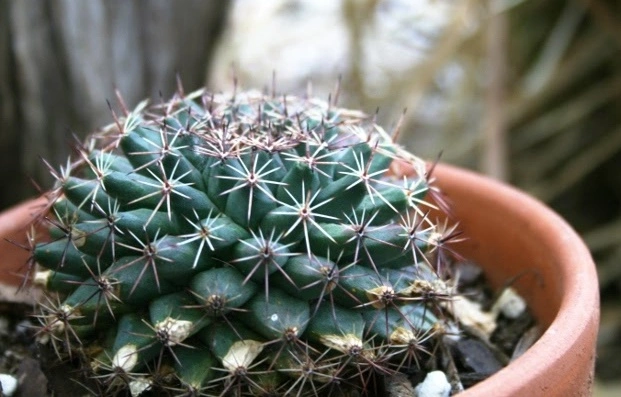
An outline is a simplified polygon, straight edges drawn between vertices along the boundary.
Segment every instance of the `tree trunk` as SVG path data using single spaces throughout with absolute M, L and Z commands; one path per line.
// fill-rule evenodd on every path
M 33 193 L 30 177 L 45 188 L 50 187 L 51 179 L 38 157 L 57 167 L 69 154 L 73 134 L 82 137 L 93 130 L 112 121 L 107 102 L 115 103 L 115 89 L 119 90 L 129 108 L 148 95 L 156 101 L 161 96 L 168 97 L 175 91 L 177 73 L 188 89 L 195 89 L 205 84 L 210 55 L 225 22 L 230 1 L 175 0 L 95 0 L 83 1 L 61 0 L 0 0 L 0 178 L 4 181 L 0 193 L 0 209 Z

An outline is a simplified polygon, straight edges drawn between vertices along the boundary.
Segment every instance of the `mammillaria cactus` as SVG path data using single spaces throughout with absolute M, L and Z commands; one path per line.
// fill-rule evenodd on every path
M 50 233 L 44 240 L 31 235 L 35 282 L 48 292 L 41 306 L 39 340 L 51 343 L 62 357 L 78 358 L 109 395 L 126 388 L 136 395 L 152 387 L 189 395 L 334 395 L 349 390 L 371 395 L 381 376 L 416 370 L 432 347 L 433 335 L 444 332 L 442 309 L 453 288 L 442 278 L 446 240 L 454 229 L 434 224 L 428 215 L 430 187 L 425 163 L 395 145 L 390 135 L 361 112 L 342 109 L 321 100 L 247 92 L 226 96 L 201 90 L 149 108 L 144 101 L 131 112 L 126 110 L 109 126 L 90 136 L 78 149 L 78 155 L 59 171 L 51 170 L 57 181 L 50 193 L 45 221 Z M 413 167 L 419 174 L 409 178 L 390 176 L 393 162 Z

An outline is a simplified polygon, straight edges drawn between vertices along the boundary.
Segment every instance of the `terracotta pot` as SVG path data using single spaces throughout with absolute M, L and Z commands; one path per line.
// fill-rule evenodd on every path
M 37 198 L 39 199 L 30 200 L 10 208 L 0 213 L 0 300 L 17 301 L 32 301 L 35 297 L 27 291 L 17 293 L 19 285 L 21 285 L 29 256 L 29 251 L 15 244 L 27 246 L 26 235 L 34 216 L 46 202 L 46 198 Z
M 492 285 L 498 287 L 516 276 L 520 276 L 514 285 L 527 301 L 544 332 L 540 338 L 526 353 L 493 376 L 460 394 L 465 397 L 473 396 L 586 396 L 592 394 L 595 349 L 599 320 L 599 291 L 595 265 L 587 248 L 575 231 L 560 217 L 540 202 L 513 188 L 467 171 L 440 164 L 434 171 L 436 184 L 446 195 L 455 217 L 468 240 L 460 244 L 457 251 L 481 265 Z
M 439 164 L 434 171 L 437 183 L 451 203 L 454 218 L 458 220 L 468 240 L 459 245 L 458 252 L 482 265 L 492 285 L 499 286 L 516 276 L 521 275 L 514 285 L 527 300 L 539 323 L 545 331 L 536 344 L 517 360 L 488 379 L 465 391 L 461 396 L 583 396 L 591 394 L 595 353 L 595 347 L 599 318 L 598 284 L 594 264 L 588 250 L 577 234 L 561 218 L 539 202 L 512 188 L 470 172 Z M 23 241 L 25 229 L 38 205 L 43 204 L 40 200 L 26 203 L 8 210 L 0 215 L 0 237 Z M 15 287 L 21 280 L 13 274 L 23 265 L 28 257 L 27 252 L 3 240 L 0 243 L 0 282 Z

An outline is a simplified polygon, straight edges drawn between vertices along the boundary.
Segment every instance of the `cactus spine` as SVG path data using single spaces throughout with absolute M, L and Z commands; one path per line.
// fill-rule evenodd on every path
M 48 239 L 34 239 L 32 257 L 37 266 L 36 282 L 47 291 L 47 301 L 40 306 L 41 340 L 52 342 L 60 355 L 79 355 L 109 392 L 130 386 L 133 395 L 155 386 L 194 395 L 329 395 L 342 388 L 368 393 L 370 377 L 415 369 L 443 322 L 440 301 L 452 290 L 438 275 L 437 262 L 446 234 L 426 216 L 430 187 L 423 162 L 395 145 L 388 134 L 361 112 L 342 109 L 320 100 L 269 96 L 256 92 L 215 95 L 202 90 L 186 95 L 177 95 L 166 103 L 148 108 L 144 102 L 89 138 L 79 148 L 77 157 L 54 175 L 58 181 L 49 194 Z M 388 172 L 395 161 L 411 164 L 419 174 L 407 179 L 392 178 Z

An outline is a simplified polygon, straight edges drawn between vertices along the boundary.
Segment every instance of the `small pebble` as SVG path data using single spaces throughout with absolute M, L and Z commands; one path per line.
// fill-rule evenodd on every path
M 415 395 L 418 397 L 449 397 L 451 390 L 451 386 L 447 379 L 446 375 L 441 371 L 433 371 L 428 373 L 423 381 L 416 386 L 415 391 Z
M 479 374 L 486 375 L 490 375 L 501 369 L 503 365 L 496 357 L 487 345 L 480 340 L 467 338 L 464 338 L 456 343 L 455 347 L 459 353 L 458 357 L 462 365 L 470 369 Z
M 4 396 L 9 397 L 13 396 L 17 389 L 18 383 L 18 379 L 13 376 L 6 374 L 0 374 L 0 382 L 2 389 L 1 389 Z
M 524 300 L 513 288 L 509 287 L 504 290 L 500 296 L 496 301 L 491 311 L 496 313 L 500 312 L 506 317 L 510 319 L 516 319 L 526 310 L 527 306 Z
M 26 335 L 35 328 L 31 321 L 27 320 L 21 320 L 15 327 L 15 332 L 19 334 L 20 335 Z
M 132 397 L 136 397 L 151 388 L 152 384 L 146 379 L 142 378 L 138 378 L 136 379 L 131 381 L 129 384 L 130 393 Z
M 446 306 L 460 323 L 465 326 L 477 330 L 487 337 L 491 335 L 496 328 L 497 324 L 495 320 L 495 314 L 483 311 L 480 304 L 472 301 L 463 295 L 459 296 L 455 296 Z
M 511 357 L 511 362 L 518 358 L 530 348 L 538 339 L 541 335 L 541 331 L 538 326 L 534 326 L 527 330 L 518 341 Z

